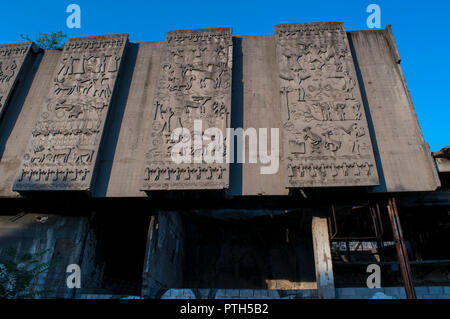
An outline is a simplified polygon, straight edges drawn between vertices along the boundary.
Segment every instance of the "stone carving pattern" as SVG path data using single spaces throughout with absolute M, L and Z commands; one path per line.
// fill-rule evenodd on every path
M 208 127 L 218 127 L 225 135 L 226 129 L 229 125 L 231 105 L 232 55 L 232 45 L 231 28 L 216 28 L 212 29 L 173 31 L 167 33 L 166 42 L 166 60 L 162 63 L 160 71 L 161 75 L 158 84 L 153 105 L 153 114 L 151 130 L 151 146 L 146 154 L 146 163 L 143 180 L 143 190 L 172 189 L 222 189 L 228 187 L 228 164 L 224 163 L 193 163 L 194 155 L 205 155 L 205 147 L 194 149 L 194 120 L 201 120 L 203 133 Z M 171 158 L 171 149 L 177 141 L 171 141 L 171 133 L 176 128 L 185 128 L 189 130 L 192 136 L 182 136 L 185 141 L 191 139 L 192 146 L 190 151 L 192 156 L 192 163 L 175 164 Z M 225 153 L 225 148 L 217 151 Z
M 91 183 L 106 117 L 110 104 L 125 48 L 128 41 L 128 35 L 109 35 L 105 36 L 78 38 L 71 38 L 65 45 L 55 72 L 48 97 L 36 121 L 28 147 L 23 157 L 21 169 L 14 186 L 14 190 L 90 190 Z
M 378 185 L 378 176 L 366 119 L 355 70 L 343 23 L 307 23 L 276 25 L 277 57 L 279 69 L 280 91 L 284 146 L 287 172 L 287 187 L 346 186 Z
M 1 119 L 4 108 L 12 91 L 20 73 L 24 62 L 31 50 L 33 44 L 31 42 L 29 43 L 10 44 L 4 45 L 0 45 L 0 119 Z

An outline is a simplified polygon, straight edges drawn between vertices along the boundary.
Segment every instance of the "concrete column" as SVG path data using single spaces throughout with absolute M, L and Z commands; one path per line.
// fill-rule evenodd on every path
M 326 299 L 331 299 L 335 298 L 335 292 L 331 252 L 328 231 L 328 226 L 327 219 L 324 214 L 320 214 L 314 213 L 312 219 L 312 233 L 315 264 L 316 278 L 319 298 Z

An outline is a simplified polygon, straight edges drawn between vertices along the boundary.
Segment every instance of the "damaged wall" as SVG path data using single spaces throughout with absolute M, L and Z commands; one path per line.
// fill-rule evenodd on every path
M 158 293 L 159 290 L 165 288 L 182 287 L 184 255 L 184 245 L 185 233 L 183 224 L 180 213 L 176 212 L 158 212 L 151 218 L 148 232 L 148 236 L 145 259 L 144 262 L 142 296 L 152 296 Z
M 267 215 L 249 219 L 217 218 L 217 211 L 212 212 L 210 216 L 203 210 L 201 214 L 191 211 L 178 212 L 158 211 L 152 218 L 150 222 L 146 255 L 144 264 L 142 296 L 159 297 L 167 288 L 192 288 L 196 290 L 203 288 L 224 289 L 229 288 L 282 290 L 305 289 L 317 289 L 315 278 L 310 216 L 299 211 L 287 213 L 275 212 Z M 230 210 L 224 215 L 237 217 L 239 210 Z
M 11 248 L 15 250 L 19 256 L 26 254 L 36 254 L 46 251 L 40 258 L 41 263 L 55 262 L 55 266 L 48 271 L 41 274 L 37 278 L 33 286 L 37 291 L 48 290 L 42 297 L 47 298 L 75 297 L 76 289 L 67 289 L 66 282 L 67 275 L 66 268 L 70 263 L 80 265 L 82 269 L 81 282 L 82 287 L 89 287 L 89 282 L 102 275 L 102 269 L 95 265 L 93 255 L 95 251 L 96 241 L 91 229 L 89 217 L 83 216 L 65 216 L 41 214 L 20 214 L 15 216 L 11 215 L 0 216 L 0 258 L 5 260 L 7 249 Z
M 354 53 L 354 57 L 361 88 L 368 114 L 375 154 L 377 159 L 377 166 L 381 176 L 380 185 L 371 190 L 376 193 L 391 192 L 418 191 L 435 191 L 440 185 L 438 174 L 428 145 L 424 140 L 405 79 L 400 64 L 401 60 L 394 39 L 390 25 L 385 30 L 353 31 L 347 33 Z
M 405 191 L 434 191 L 439 185 L 436 170 L 428 147 L 423 138 L 399 63 L 398 53 L 393 40 L 392 31 L 388 30 L 353 31 L 342 34 L 348 36 L 362 94 L 380 179 L 380 186 L 372 189 L 376 192 Z M 91 191 L 93 197 L 147 197 L 146 193 L 141 190 L 145 175 L 144 163 L 148 160 L 146 151 L 151 144 L 161 142 L 150 138 L 149 132 L 153 129 L 151 124 L 158 110 L 154 102 L 161 72 L 160 68 L 168 41 L 135 43 L 128 45 L 121 72 L 111 104 L 102 140 L 96 179 Z M 292 127 L 283 126 L 280 111 L 280 75 L 277 69 L 276 35 L 233 37 L 233 72 L 231 102 L 230 126 L 246 128 L 279 128 L 281 142 Z M 38 54 L 33 64 L 27 70 L 22 84 L 18 86 L 5 109 L 0 127 L 0 198 L 22 197 L 11 189 L 20 170 L 20 159 L 26 157 L 27 144 L 33 134 L 33 127 L 46 100 L 50 82 L 58 93 L 60 83 L 54 83 L 54 75 L 61 67 L 63 52 L 56 50 L 44 50 Z M 229 193 L 235 195 L 287 195 L 285 164 L 286 151 L 280 146 L 279 163 L 280 170 L 274 175 L 263 175 L 258 173 L 260 166 L 252 163 L 237 165 L 230 184 Z M 73 96 L 78 103 L 83 103 L 82 94 L 76 86 L 59 96 Z M 330 147 L 322 136 L 316 134 L 316 143 Z M 297 134 L 301 145 L 309 138 L 302 131 Z M 305 24 L 304 27 L 327 27 L 327 23 Z M 42 161 L 48 161 L 48 156 L 42 158 L 42 150 L 36 149 Z M 348 87 L 358 95 L 359 87 Z M 337 122 L 329 118 L 318 122 Z M 360 176 L 359 170 L 352 164 L 355 169 L 355 176 Z M 40 179 L 40 173 L 28 177 Z M 307 62 L 308 68 L 314 68 L 314 63 Z M 58 110 L 71 108 L 59 105 Z M 53 154 L 62 159 L 63 153 Z M 68 124 L 74 121 L 71 114 Z M 302 54 L 296 47 L 295 54 Z M 41 165 L 34 160 L 32 165 Z M 310 54 L 315 50 L 312 45 Z M 368 138 L 368 131 L 363 135 Z M 71 152 L 67 157 L 74 157 Z M 299 117 L 305 116 L 301 111 Z M 340 115 L 345 120 L 345 114 Z M 360 184 L 351 182 L 355 186 Z
M 304 214 L 298 211 L 280 215 L 276 213 L 247 220 L 223 220 L 197 216 L 193 214 L 186 214 L 186 257 L 184 287 L 189 288 L 211 288 L 276 289 L 316 289 L 314 273 L 311 233 L 305 225 L 310 223 Z M 236 210 L 236 216 L 240 211 Z

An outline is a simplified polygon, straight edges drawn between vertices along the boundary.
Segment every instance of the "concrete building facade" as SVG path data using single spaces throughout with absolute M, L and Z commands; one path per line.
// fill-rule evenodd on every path
M 273 36 L 233 36 L 231 28 L 169 31 L 165 41 L 130 43 L 126 34 L 69 39 L 62 50 L 41 50 L 31 43 L 0 45 L 0 257 L 5 258 L 10 247 L 20 254 L 39 255 L 39 263 L 54 263 L 54 267 L 35 278 L 32 290 L 43 290 L 42 298 L 118 298 L 129 296 L 148 298 L 388 298 L 450 298 L 450 231 L 449 150 L 432 154 L 422 134 L 400 64 L 401 60 L 390 25 L 385 30 L 347 31 L 341 22 L 275 25 Z M 367 265 L 381 266 L 381 288 L 367 289 Z M 75 264 L 81 268 L 81 288 L 67 287 L 67 266 Z M 228 127 L 243 132 L 242 140 L 226 134 Z M 175 164 L 173 154 L 179 155 L 191 160 Z

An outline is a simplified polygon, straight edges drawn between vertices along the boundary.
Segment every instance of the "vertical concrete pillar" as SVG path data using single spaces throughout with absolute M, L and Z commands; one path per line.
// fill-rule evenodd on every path
M 316 278 L 319 298 L 327 299 L 331 299 L 335 298 L 334 278 L 333 276 L 332 261 L 329 237 L 328 232 L 328 225 L 326 216 L 323 211 L 319 212 L 314 211 L 312 218 L 312 233 L 315 264 Z

